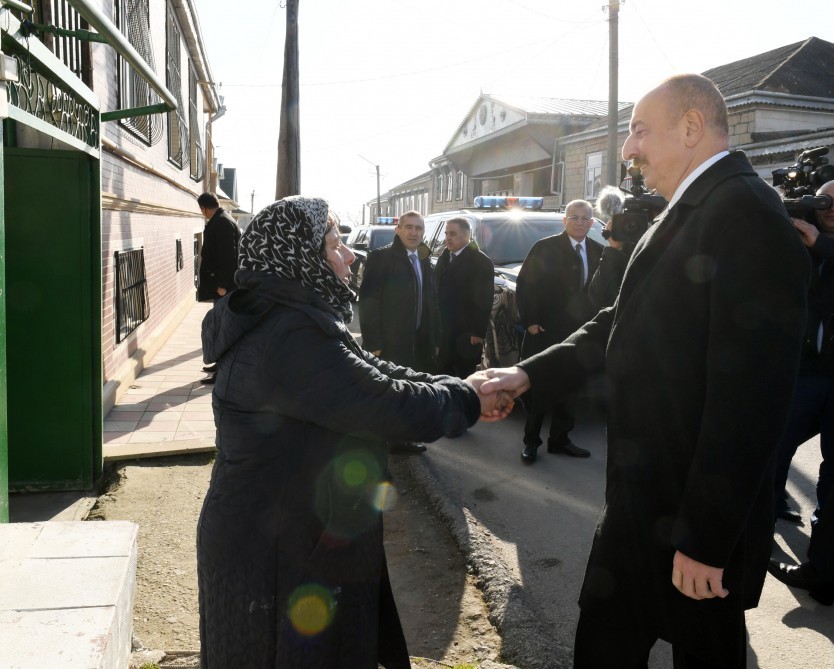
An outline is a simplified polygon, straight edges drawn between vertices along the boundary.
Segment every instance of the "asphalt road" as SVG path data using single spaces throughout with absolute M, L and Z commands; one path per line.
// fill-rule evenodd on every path
M 477 424 L 459 439 L 441 439 L 420 456 L 409 456 L 413 467 L 478 574 L 484 594 L 503 639 L 505 658 L 526 669 L 571 667 L 570 657 L 578 614 L 576 603 L 596 522 L 603 501 L 606 448 L 603 422 L 592 418 L 581 420 L 571 435 L 574 442 L 592 452 L 588 460 L 548 454 L 542 447 L 537 463 L 526 466 L 520 459 L 524 417 L 520 406 L 507 420 L 496 424 Z M 821 606 L 802 591 L 791 590 L 768 575 L 759 608 L 748 612 L 748 669 L 834 669 L 834 607 Z M 797 451 L 788 486 L 795 505 L 807 520 L 815 504 L 815 481 L 820 459 L 818 440 L 812 439 Z M 778 521 L 773 555 L 783 561 L 804 561 L 809 531 L 808 520 L 804 528 Z M 650 669 L 671 668 L 671 648 L 664 642 L 657 642 L 649 662 Z M 350 329 L 358 331 L 357 322 Z

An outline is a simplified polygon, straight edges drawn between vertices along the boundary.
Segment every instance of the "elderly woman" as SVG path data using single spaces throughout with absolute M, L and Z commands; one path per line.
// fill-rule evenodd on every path
M 394 495 L 386 474 L 386 441 L 431 441 L 475 424 L 483 409 L 473 386 L 456 378 L 419 373 L 377 359 L 358 346 L 344 324 L 351 319 L 349 279 L 353 254 L 343 245 L 324 200 L 289 197 L 269 205 L 256 216 L 241 237 L 236 291 L 218 302 L 202 324 L 205 362 L 219 362 L 213 398 L 218 452 L 198 528 L 198 563 L 202 665 L 206 669 L 327 668 L 408 669 L 409 659 L 388 576 L 383 548 L 381 513 Z

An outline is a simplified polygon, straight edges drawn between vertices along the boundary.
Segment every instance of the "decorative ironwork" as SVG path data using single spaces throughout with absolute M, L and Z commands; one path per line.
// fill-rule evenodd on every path
M 116 342 L 120 342 L 131 333 L 150 316 L 148 289 L 145 272 L 144 249 L 116 252 L 114 256 L 115 278 L 115 320 Z
M 18 57 L 19 82 L 7 82 L 10 104 L 51 125 L 94 148 L 99 148 L 100 136 L 99 119 L 97 111 L 89 104 L 61 87 L 60 83 L 52 80 L 40 72 L 35 70 L 27 55 L 20 56 L 16 53 Z
M 197 88 L 197 76 L 194 68 L 193 63 L 189 63 L 189 114 L 190 136 L 190 154 L 189 158 L 190 166 L 190 175 L 193 180 L 198 181 L 202 181 L 204 174 L 204 156 L 200 128 L 200 121 L 198 111 Z
M 167 10 L 166 41 L 166 85 L 176 98 L 178 108 L 168 113 L 168 158 L 181 169 L 188 159 L 188 152 L 186 148 L 188 140 L 188 133 L 182 99 L 182 78 L 180 73 L 181 57 L 181 32 L 173 8 L 169 2 Z
M 176 249 L 175 262 L 176 272 L 178 272 L 184 268 L 183 248 L 181 239 L 176 239 Z

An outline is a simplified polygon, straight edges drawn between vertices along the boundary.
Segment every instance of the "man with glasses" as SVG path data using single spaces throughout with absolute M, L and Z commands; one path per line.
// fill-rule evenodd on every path
M 599 263 L 603 246 L 586 237 L 593 221 L 591 204 L 583 200 L 574 200 L 567 205 L 564 219 L 565 229 L 562 233 L 539 241 L 530 250 L 519 272 L 516 291 L 520 319 L 526 329 L 521 350 L 522 358 L 527 358 L 560 342 L 592 317 L 595 312 L 587 293 L 587 286 Z M 574 399 L 572 395 L 557 401 L 552 405 L 547 452 L 583 458 L 590 456 L 590 452 L 576 445 L 568 437 L 574 426 Z M 542 442 L 540 435 L 545 413 L 528 412 L 524 433 L 524 447 L 521 453 L 523 462 L 530 464 L 536 461 L 538 447 Z

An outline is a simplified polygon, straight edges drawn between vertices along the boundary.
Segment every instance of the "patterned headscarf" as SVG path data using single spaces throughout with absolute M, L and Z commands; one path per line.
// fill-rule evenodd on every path
M 347 323 L 352 319 L 350 301 L 353 293 L 336 275 L 321 254 L 322 246 L 327 226 L 328 203 L 323 199 L 291 196 L 270 204 L 257 214 L 243 233 L 239 243 L 238 265 L 240 269 L 268 272 L 288 280 L 295 281 L 311 289 L 319 296 Z

